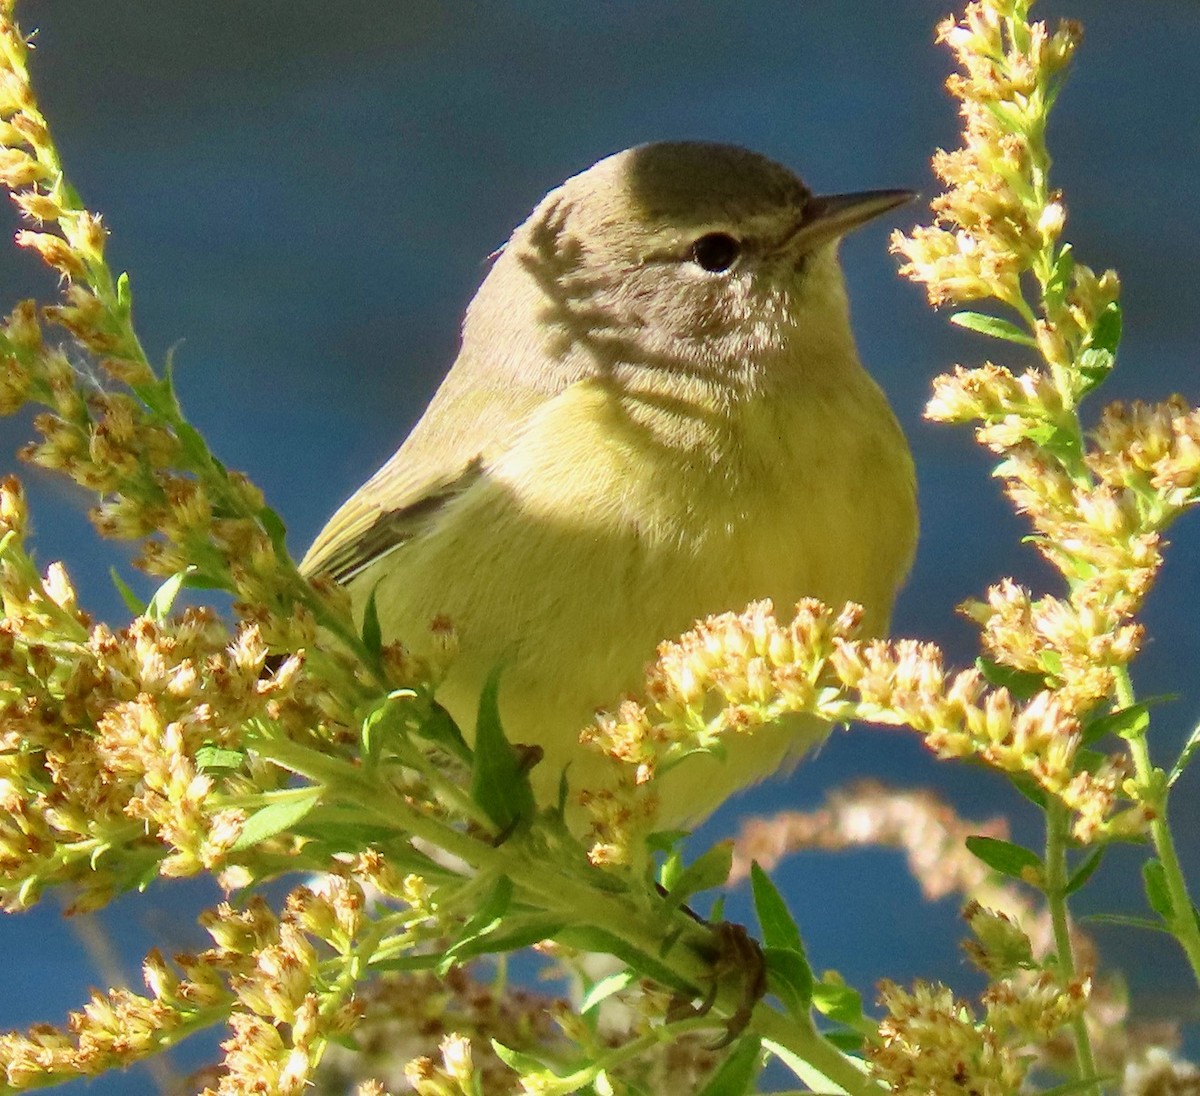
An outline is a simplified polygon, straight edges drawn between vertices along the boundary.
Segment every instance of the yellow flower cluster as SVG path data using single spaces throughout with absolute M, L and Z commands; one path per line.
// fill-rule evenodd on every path
M 1019 704 L 1005 688 L 988 688 L 978 670 L 946 673 L 940 651 L 930 643 L 857 639 L 860 609 L 851 605 L 837 613 L 807 598 L 788 624 L 778 623 L 769 602 L 755 603 L 741 614 L 727 613 L 708 618 L 677 641 L 662 644 L 647 677 L 646 704 L 626 702 L 614 714 L 601 713 L 582 739 L 620 764 L 617 787 L 587 800 L 595 818 L 593 860 L 608 863 L 626 863 L 631 835 L 645 812 L 646 793 L 641 790 L 663 766 L 680 763 L 690 753 L 714 748 L 723 735 L 752 733 L 754 728 L 791 713 L 814 715 L 831 722 L 860 721 L 913 728 L 923 736 L 928 747 L 942 757 L 977 757 L 1006 772 L 1026 774 L 1076 813 L 1075 833 L 1082 841 L 1140 832 L 1146 819 L 1139 805 L 1116 810 L 1125 775 L 1121 763 L 1113 759 L 1092 770 L 1075 771 L 1081 725 L 1062 695 L 1046 690 Z
M 0 1076 L 13 1090 L 125 1067 L 160 1051 L 200 1028 L 227 1017 L 230 1030 L 221 1076 L 215 1088 L 205 1088 L 202 1096 L 241 1096 L 252 1091 L 294 1095 L 305 1091 L 330 1039 L 345 1038 L 362 1014 L 353 994 L 353 980 L 341 976 L 349 965 L 359 963 L 365 935 L 364 894 L 358 883 L 343 874 L 327 878 L 319 893 L 301 886 L 290 894 L 280 918 L 258 897 L 238 909 L 225 902 L 201 918 L 215 946 L 197 955 L 181 954 L 169 965 L 157 951 L 148 955 L 142 970 L 149 997 L 124 990 L 95 993 L 83 1010 L 71 1014 L 65 1031 L 42 1023 L 24 1033 L 0 1033 Z
M 143 614 L 122 630 L 92 624 L 80 608 L 65 569 L 55 563 L 40 577 L 23 547 L 24 501 L 18 484 L 12 478 L 0 485 L 0 595 L 4 610 L 0 639 L 0 892 L 7 908 L 30 905 L 46 885 L 71 882 L 80 886 L 76 906 L 95 906 L 151 869 L 169 877 L 219 868 L 238 837 L 246 812 L 229 804 L 239 796 L 270 791 L 286 782 L 287 773 L 244 754 L 249 729 L 314 743 L 344 736 L 349 717 L 323 682 L 306 674 L 303 655 L 295 654 L 267 667 L 267 648 L 255 623 L 232 632 L 209 610 L 189 609 L 171 620 Z M 313 644 L 314 622 L 298 613 L 290 623 L 297 649 Z M 221 758 L 215 767 L 205 768 L 205 754 Z
M 918 982 L 911 991 L 885 980 L 880 987 L 881 1002 L 888 1013 L 879 1026 L 878 1041 L 868 1050 L 872 1076 L 898 1096 L 927 1096 L 931 1093 L 969 1092 L 984 1096 L 1007 1096 L 1020 1090 L 1035 1058 L 1029 1052 L 1082 1014 L 1090 990 L 1087 979 L 1061 986 L 1045 972 L 1018 985 L 1003 978 L 990 984 L 983 997 L 984 1015 L 980 1019 L 968 1003 L 956 998 L 946 986 Z
M 963 148 L 936 154 L 933 169 L 948 189 L 933 202 L 938 224 L 893 236 L 893 247 L 909 261 L 903 273 L 925 283 L 933 304 L 995 298 L 1019 310 L 1025 308 L 1020 276 L 1036 267 L 1046 248 L 1056 242 L 1065 221 L 1061 200 L 1046 189 L 1047 160 L 1041 123 L 1082 33 L 1075 23 L 1063 23 L 1051 34 L 1044 24 L 1024 21 L 1029 2 L 983 2 L 969 4 L 960 20 L 948 19 L 939 26 L 938 37 L 952 49 L 964 72 L 947 80 L 948 89 L 960 102 L 964 136 Z

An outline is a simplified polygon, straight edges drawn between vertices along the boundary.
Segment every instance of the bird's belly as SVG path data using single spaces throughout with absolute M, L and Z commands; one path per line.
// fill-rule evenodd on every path
M 578 476 L 579 461 L 563 461 L 523 478 L 519 468 L 499 469 L 449 505 L 435 527 L 397 552 L 377 593 L 380 615 L 393 635 L 418 648 L 432 618 L 446 615 L 458 633 L 460 652 L 438 695 L 468 735 L 473 727 L 481 683 L 501 663 L 501 715 L 510 740 L 541 746 L 546 756 L 533 775 L 540 800 L 551 803 L 566 764 L 572 788 L 604 784 L 607 761 L 581 748 L 577 737 L 599 708 L 612 708 L 624 694 L 638 691 L 659 642 L 686 631 L 699 618 L 769 597 L 783 616 L 805 595 L 837 605 L 852 599 L 867 605 L 869 628 L 883 630 L 912 536 L 896 534 L 893 564 L 879 558 L 887 512 L 897 505 L 864 488 L 853 470 L 792 464 L 767 476 L 730 477 L 727 469 L 700 469 L 676 460 L 647 464 L 612 446 L 589 454 L 590 476 Z M 725 763 L 701 759 L 682 765 L 662 788 L 664 826 L 705 815 L 733 790 L 777 769 L 789 752 L 824 733 L 816 721 L 801 721 L 732 742 Z

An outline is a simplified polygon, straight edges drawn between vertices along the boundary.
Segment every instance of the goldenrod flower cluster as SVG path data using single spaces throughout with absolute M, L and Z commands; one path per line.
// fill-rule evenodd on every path
M 852 604 L 837 613 L 812 599 L 801 601 L 791 622 L 779 623 L 769 602 L 755 603 L 741 614 L 727 613 L 709 618 L 678 640 L 662 644 L 647 677 L 646 703 L 625 702 L 614 714 L 602 713 L 582 738 L 621 764 L 617 786 L 596 810 L 594 859 L 608 863 L 625 862 L 634 827 L 621 824 L 639 818 L 642 789 L 661 767 L 683 762 L 690 752 L 712 749 L 724 735 L 753 733 L 754 728 L 792 713 L 814 715 L 834 723 L 855 721 L 911 727 L 923 735 L 929 748 L 942 757 L 977 757 L 1006 772 L 1026 774 L 1076 813 L 1075 832 L 1081 840 L 1138 832 L 1145 821 L 1140 806 L 1119 807 L 1125 773 L 1117 759 L 1093 769 L 1074 770 L 1082 730 L 1074 712 L 1057 691 L 1040 691 L 1027 702 L 1017 702 L 1006 688 L 989 688 L 978 670 L 947 673 L 940 651 L 931 643 L 858 639 L 860 609 Z M 613 803 L 628 805 L 623 815 Z
M 98 905 L 149 871 L 172 877 L 220 869 L 238 837 L 246 812 L 233 804 L 237 797 L 272 790 L 286 781 L 286 773 L 244 755 L 248 729 L 314 742 L 337 712 L 327 688 L 302 674 L 303 656 L 294 654 L 268 669 L 266 648 L 257 625 L 245 623 L 232 633 L 210 610 L 190 609 L 171 619 L 142 615 L 120 631 L 90 621 L 80 609 L 65 568 L 53 563 L 41 577 L 23 547 L 25 508 L 19 485 L 11 478 L 0 485 L 0 594 L 5 612 L 0 628 L 0 896 L 8 909 L 32 904 L 45 886 L 66 883 L 77 885 L 76 908 Z M 312 621 L 299 616 L 291 624 L 298 633 L 314 634 Z
M 927 1096 L 931 1093 L 970 1092 L 985 1096 L 1007 1096 L 1020 1090 L 1034 1060 L 1029 1051 L 1079 1016 L 1087 1000 L 1088 984 L 1083 980 L 1062 988 L 1045 973 L 1019 989 L 1005 979 L 991 984 L 983 996 L 983 1016 L 944 986 L 918 982 L 911 991 L 889 982 L 881 983 L 881 1001 L 888 1013 L 880 1026 L 879 1041 L 869 1052 L 873 1076 L 898 1096 Z

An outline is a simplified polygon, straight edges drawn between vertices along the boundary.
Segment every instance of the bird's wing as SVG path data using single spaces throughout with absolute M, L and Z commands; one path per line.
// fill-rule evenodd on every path
M 452 472 L 417 487 L 411 484 L 406 492 L 403 484 L 394 482 L 393 460 L 339 508 L 320 533 L 300 564 L 300 571 L 307 576 L 327 575 L 343 585 L 407 541 L 451 499 L 465 490 L 480 476 L 483 466 L 481 457 L 477 454 L 460 467 L 456 475 Z
M 306 576 L 327 575 L 344 584 L 425 528 L 447 503 L 478 480 L 492 460 L 518 437 L 529 414 L 554 393 L 523 386 L 503 374 L 499 379 L 481 379 L 473 361 L 460 359 L 447 377 L 426 412 L 398 451 L 333 515 L 307 552 L 299 567 Z

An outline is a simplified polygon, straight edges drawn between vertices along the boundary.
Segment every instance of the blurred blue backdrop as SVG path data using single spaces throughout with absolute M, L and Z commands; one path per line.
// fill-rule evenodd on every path
M 112 228 L 111 261 L 132 274 L 138 328 L 156 361 L 173 348 L 185 408 L 228 465 L 248 471 L 287 521 L 298 554 L 334 507 L 402 440 L 455 353 L 459 317 L 484 273 L 483 261 L 549 188 L 611 151 L 656 138 L 707 138 L 750 146 L 798 169 L 818 192 L 908 186 L 932 192 L 929 153 L 956 143 L 955 109 L 941 87 L 950 59 L 931 39 L 950 0 L 802 0 L 554 2 L 550 0 L 341 0 L 178 0 L 162 5 L 129 0 L 25 0 L 20 13 L 26 29 L 39 28 L 34 77 L 76 185 Z M 1200 7 L 1194 0 L 1055 0 L 1040 13 L 1082 18 L 1088 33 L 1050 136 L 1077 254 L 1094 267 L 1116 266 L 1125 282 L 1126 334 L 1119 369 L 1105 397 L 1200 397 L 1196 347 L 1200 339 L 1200 132 L 1195 73 Z M 873 224 L 843 248 L 862 356 L 889 393 L 916 451 L 923 515 L 921 552 L 895 617 L 896 632 L 942 642 L 960 665 L 975 657 L 975 634 L 953 607 L 1006 573 L 1037 586 L 1053 580 L 1031 551 L 967 432 L 921 422 L 931 377 L 952 363 L 1004 352 L 934 316 L 886 253 L 886 225 Z M 969 989 L 974 983 L 958 951 L 957 902 L 924 905 L 896 854 L 797 856 L 778 874 L 818 968 L 835 967 L 868 993 L 875 978 L 937 977 Z M 828 788 L 864 775 L 939 790 L 970 818 L 1009 813 L 1020 839 L 1038 843 L 1036 821 L 1002 780 L 975 768 L 934 763 L 912 735 L 859 729 L 839 733 L 792 776 L 748 791 L 707 824 L 710 836 L 732 832 L 743 814 L 817 805 Z M 1150 640 L 1135 673 L 1140 694 L 1178 694 L 1155 714 L 1155 756 L 1169 762 L 1198 715 L 1196 592 L 1200 584 L 1200 521 L 1177 526 L 1166 569 L 1145 614 Z M 34 911 L 0 920 L 5 969 L 0 1028 L 60 1019 L 103 979 L 50 898 Z M 121 618 L 106 570 L 127 555 L 91 537 L 80 495 L 27 468 L 40 559 L 64 558 L 94 613 Z M 179 884 L 122 900 L 100 917 L 131 970 L 152 941 L 172 950 L 203 945 L 193 912 L 214 895 L 199 884 Z M 1167 938 L 1097 929 L 1105 959 L 1127 970 L 1138 1014 L 1192 1017 L 1196 990 Z M 1142 912 L 1136 849 L 1116 849 L 1078 904 L 1082 911 Z M 32 257 L 0 249 L 4 308 L 23 295 L 52 295 L 53 282 Z M 1177 789 L 1175 821 L 1193 879 L 1200 879 L 1196 775 Z M 29 423 L 0 421 L 0 463 L 8 470 Z M 96 1094 L 152 1092 L 150 1078 L 137 1073 L 91 1085 Z M 923 214 L 915 206 L 897 215 L 904 226 Z

